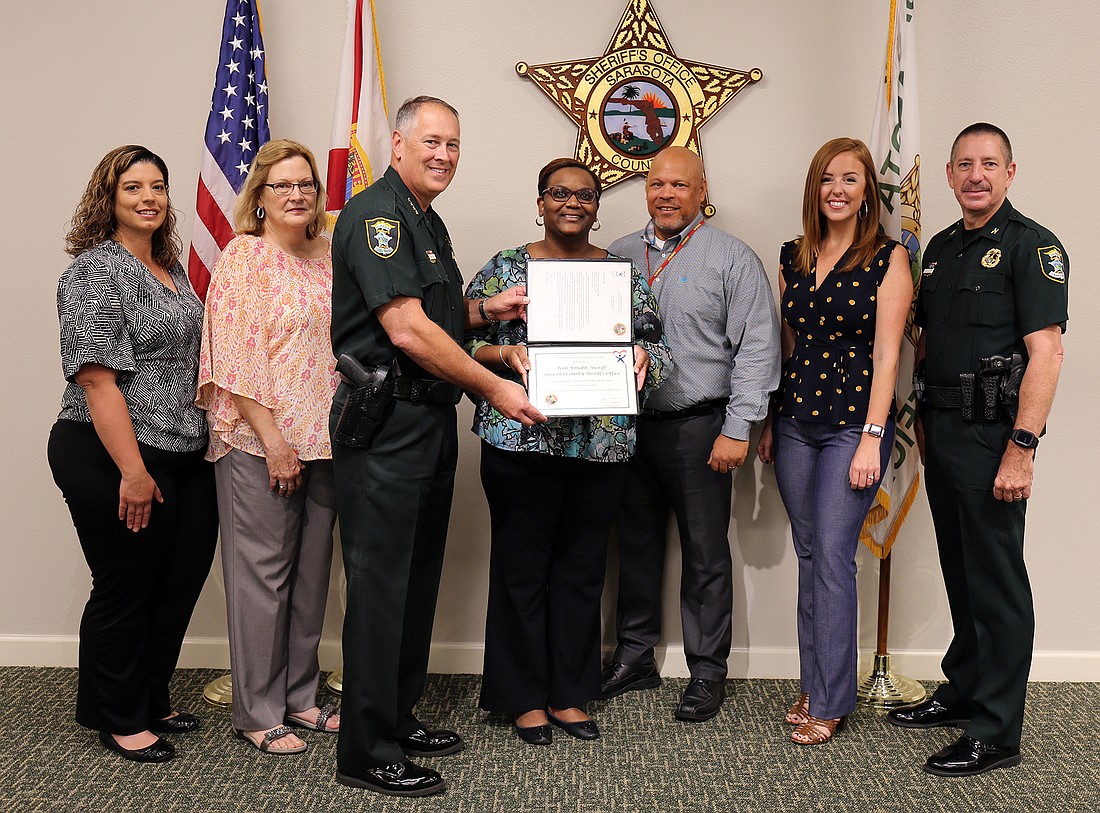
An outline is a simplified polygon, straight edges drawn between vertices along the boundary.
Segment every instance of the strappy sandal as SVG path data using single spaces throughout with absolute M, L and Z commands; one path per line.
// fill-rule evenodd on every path
M 300 746 L 278 747 L 272 747 L 273 742 L 294 732 L 285 725 L 276 727 L 266 732 L 259 742 L 241 730 L 233 729 L 238 738 L 245 741 L 264 754 L 277 755 L 291 755 L 301 753 L 307 750 L 307 744 L 303 742 Z
M 792 725 L 800 725 L 806 720 L 809 713 L 809 703 L 810 695 L 807 693 L 801 693 L 795 703 L 791 705 L 785 716 L 785 722 Z
M 790 737 L 791 741 L 799 745 L 820 745 L 827 742 L 838 732 L 842 731 L 846 727 L 847 715 L 836 719 L 823 719 L 815 717 L 807 713 L 806 719 L 795 728 Z
M 320 708 L 315 722 L 311 723 L 299 713 L 288 713 L 285 718 L 285 724 L 303 729 L 324 733 L 339 733 L 339 726 L 330 729 L 327 724 L 330 718 L 339 712 L 333 704 L 326 704 Z

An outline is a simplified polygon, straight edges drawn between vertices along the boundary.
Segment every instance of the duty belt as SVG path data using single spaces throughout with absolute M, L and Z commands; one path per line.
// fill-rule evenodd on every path
M 461 388 L 442 380 L 434 379 L 424 379 L 406 376 L 400 376 L 395 379 L 394 384 L 393 398 L 415 404 L 425 403 L 432 404 L 456 404 L 460 401 L 462 394 Z
M 957 409 L 962 407 L 963 400 L 961 387 L 943 387 L 926 385 L 923 392 L 921 403 L 927 407 Z

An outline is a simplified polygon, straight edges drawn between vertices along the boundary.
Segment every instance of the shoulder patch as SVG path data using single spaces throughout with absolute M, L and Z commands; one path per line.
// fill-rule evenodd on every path
M 1037 251 L 1042 271 L 1045 276 L 1052 281 L 1064 284 L 1066 275 L 1062 250 L 1056 246 L 1039 247 Z
M 389 259 L 397 251 L 400 241 L 400 222 L 395 220 L 380 217 L 371 219 L 365 221 L 369 249 L 377 256 L 384 259 Z

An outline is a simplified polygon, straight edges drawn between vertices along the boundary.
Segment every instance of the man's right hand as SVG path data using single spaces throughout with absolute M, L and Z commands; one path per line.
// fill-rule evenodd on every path
M 546 417 L 530 403 L 522 386 L 512 381 L 497 378 L 499 385 L 488 396 L 489 403 L 499 412 L 506 417 L 519 422 L 525 426 L 530 426 L 547 421 Z

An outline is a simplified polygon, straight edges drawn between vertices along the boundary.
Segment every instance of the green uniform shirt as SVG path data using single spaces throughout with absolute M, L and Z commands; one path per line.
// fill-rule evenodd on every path
M 981 229 L 966 233 L 961 220 L 932 238 L 925 251 L 916 314 L 916 323 L 923 328 L 926 345 L 925 371 L 927 384 L 934 386 L 959 386 L 959 373 L 979 371 L 981 357 L 1019 353 L 1027 359 L 1023 336 L 1057 323 L 1064 333 L 1068 316 L 1069 259 L 1060 242 L 1049 230 L 1016 212 L 1008 200 Z
M 445 225 L 433 209 L 423 210 L 392 166 L 375 183 L 352 198 L 342 210 L 333 233 L 332 248 L 333 277 L 331 334 L 334 355 L 349 354 L 366 366 L 390 365 L 396 357 L 403 376 L 431 377 L 395 347 L 378 320 L 375 310 L 399 296 L 418 298 L 426 315 L 457 342 L 463 341 L 465 304 L 462 295 L 462 280 Z

